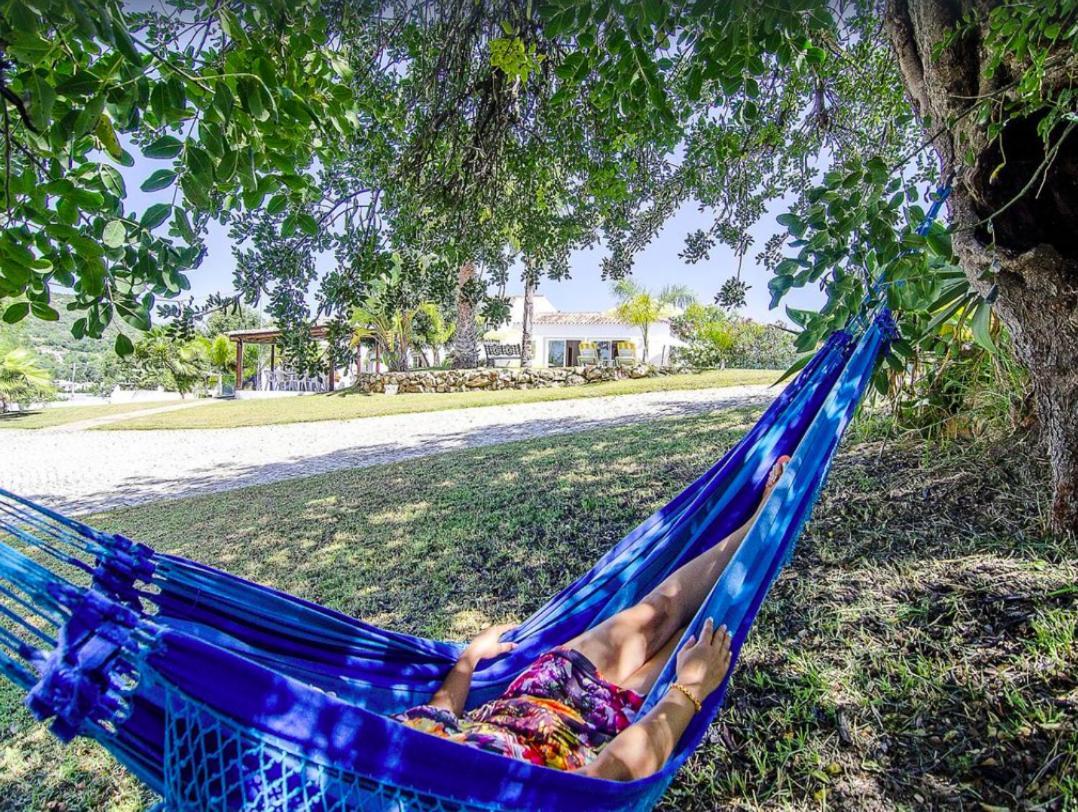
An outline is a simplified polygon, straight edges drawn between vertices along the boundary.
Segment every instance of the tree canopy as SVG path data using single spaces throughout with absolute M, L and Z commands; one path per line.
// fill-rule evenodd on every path
M 774 4 L 685 0 L 540 0 L 534 3 L 394 0 L 217 2 L 168 0 L 161 11 L 141 11 L 110 0 L 44 0 L 0 8 L 5 147 L 0 282 L 5 321 L 55 317 L 49 290 L 72 288 L 78 333 L 97 337 L 114 318 L 143 331 L 154 315 L 190 317 L 175 303 L 204 254 L 202 238 L 210 218 L 229 224 L 239 244 L 236 287 L 247 300 L 267 299 L 271 314 L 297 337 L 291 352 L 300 358 L 317 253 L 333 251 L 338 266 L 319 281 L 319 312 L 341 320 L 394 265 L 411 270 L 428 256 L 422 299 L 452 309 L 459 279 L 471 279 L 466 297 L 493 323 L 506 317 L 504 289 L 513 259 L 521 259 L 529 277 L 565 275 L 570 250 L 603 239 L 605 276 L 623 278 L 637 254 L 681 205 L 698 204 L 714 216 L 710 226 L 687 236 L 683 258 L 703 262 L 720 242 L 767 267 L 775 306 L 793 288 L 816 284 L 828 295 L 820 313 L 790 310 L 804 352 L 865 307 L 886 300 L 900 319 L 899 359 L 912 359 L 917 344 L 939 342 L 938 327 L 955 319 L 971 325 L 977 341 L 990 348 L 993 305 L 1014 333 L 1016 351 L 1031 368 L 1040 408 L 1059 427 L 1074 423 L 1078 386 L 1059 366 L 1078 349 L 1078 330 L 1060 292 L 1075 291 L 1074 199 L 1078 6 L 1074 0 L 1030 4 L 889 0 L 795 0 Z M 141 212 L 130 211 L 119 166 L 137 155 L 163 162 L 140 185 L 163 198 Z M 942 182 L 953 184 L 952 223 L 916 234 L 927 207 L 926 190 Z M 1055 469 L 1078 481 L 1078 443 L 1053 442 Z M 748 228 L 775 208 L 782 231 L 761 246 L 752 245 Z M 126 333 L 115 340 L 121 355 L 133 349 Z M 726 299 L 737 304 L 737 285 L 726 286 Z

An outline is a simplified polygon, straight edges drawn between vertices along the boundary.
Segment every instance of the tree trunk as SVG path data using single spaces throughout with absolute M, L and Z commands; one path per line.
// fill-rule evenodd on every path
M 478 339 L 472 287 L 477 275 L 474 263 L 469 262 L 461 265 L 458 272 L 457 295 L 457 319 L 450 356 L 450 366 L 459 370 L 478 367 Z
M 521 368 L 531 367 L 533 362 L 532 329 L 534 310 L 534 297 L 536 286 L 534 277 L 526 271 L 523 304 L 521 350 Z
M 1056 530 L 1078 532 L 1078 134 L 1071 133 L 1043 178 L 1029 185 L 1046 158 L 1042 140 L 1036 131 L 1039 115 L 1008 120 L 999 139 L 989 140 L 985 123 L 970 113 L 971 97 L 1007 97 L 1008 87 L 1025 66 L 1004 64 L 991 79 L 984 77 L 981 63 L 988 10 L 1000 4 L 1000 0 L 887 0 L 886 21 L 907 91 L 920 116 L 928 118 L 927 127 L 945 174 L 956 173 L 950 202 L 954 249 L 972 286 L 984 296 L 996 292 L 995 311 L 1013 337 L 1017 355 L 1030 373 L 1038 418 L 1049 455 L 1053 479 L 1052 523 Z M 1078 72 L 1078 56 L 1063 38 L 1046 74 L 1045 94 L 1049 97 L 1072 85 Z M 981 25 L 934 56 L 933 48 L 971 10 Z

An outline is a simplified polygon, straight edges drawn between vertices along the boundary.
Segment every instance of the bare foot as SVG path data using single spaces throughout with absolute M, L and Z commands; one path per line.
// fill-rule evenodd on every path
M 770 472 L 764 488 L 763 499 L 767 499 L 777 484 L 791 458 L 789 455 L 784 455 L 776 461 Z

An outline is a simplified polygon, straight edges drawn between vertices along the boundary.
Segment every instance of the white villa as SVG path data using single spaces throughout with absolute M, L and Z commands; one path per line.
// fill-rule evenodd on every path
M 533 367 L 581 367 L 581 342 L 589 342 L 602 365 L 624 363 L 626 353 L 635 348 L 636 360 L 664 366 L 670 362 L 671 349 L 685 344 L 672 335 L 669 320 L 661 319 L 649 326 L 648 357 L 643 358 L 643 337 L 640 329 L 619 319 L 613 310 L 604 312 L 558 311 L 545 295 L 535 295 L 533 306 Z M 352 370 L 367 372 L 386 371 L 379 354 L 367 341 L 357 348 L 355 362 L 328 374 L 298 376 L 278 363 L 276 348 L 282 332 L 270 326 L 229 332 L 228 337 L 236 346 L 236 368 L 244 368 L 244 348 L 253 345 L 269 345 L 268 366 L 263 355 L 258 373 L 246 380 L 237 397 L 253 397 L 334 390 L 338 384 L 346 386 L 353 382 Z M 519 349 L 522 339 L 523 296 L 510 298 L 511 311 L 510 322 L 497 330 L 486 332 L 482 344 L 512 345 L 517 354 L 515 358 L 486 358 L 482 351 L 479 364 L 490 363 L 495 366 L 515 366 L 519 364 Z M 447 354 L 443 348 L 431 357 L 415 354 L 412 360 L 413 369 L 442 362 Z M 323 342 L 327 335 L 327 324 L 319 323 L 311 326 L 311 338 Z M 620 356 L 618 343 L 623 345 Z
M 538 367 L 578 366 L 580 342 L 593 342 L 597 345 L 599 357 L 603 363 L 611 363 L 617 353 L 616 342 L 631 342 L 635 345 L 638 358 L 657 365 L 669 362 L 671 348 L 684 345 L 671 332 L 669 320 L 658 320 L 649 326 L 649 357 L 644 359 L 641 329 L 619 320 L 613 311 L 599 312 L 559 311 L 545 296 L 536 294 L 534 298 L 532 332 L 534 365 Z M 487 333 L 485 339 L 514 344 L 521 344 L 523 311 L 523 296 L 513 296 L 511 300 L 511 318 L 509 323 L 498 330 Z

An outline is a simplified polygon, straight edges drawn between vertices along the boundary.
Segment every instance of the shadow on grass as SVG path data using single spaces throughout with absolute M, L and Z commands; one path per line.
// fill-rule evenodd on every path
M 1078 549 L 1074 539 L 1052 538 L 1041 531 L 1046 490 L 1045 467 L 1036 450 L 1020 443 L 1002 452 L 979 447 L 882 449 L 864 444 L 843 452 L 791 566 L 775 586 L 745 650 L 726 712 L 666 798 L 669 808 L 710 810 L 717 798 L 723 807 L 754 809 L 812 806 L 865 810 L 916 809 L 1070 809 L 1078 800 L 1078 691 L 1075 628 L 1078 623 Z
M 11 412 L 0 412 L 0 423 L 9 424 L 16 424 L 31 417 L 42 413 L 42 409 L 34 410 Z
M 844 449 L 792 565 L 776 584 L 744 652 L 725 713 L 663 800 L 672 809 L 829 807 L 851 809 L 1020 807 L 1062 810 L 1075 803 L 1076 739 L 1076 562 L 1074 540 L 1049 538 L 1040 531 L 1045 489 L 1043 463 L 1031 449 L 1017 444 L 996 456 L 979 447 L 928 448 L 861 445 Z M 462 638 L 493 622 L 520 620 L 580 573 L 645 516 L 666 502 L 743 434 L 758 412 L 740 410 L 489 447 L 113 512 L 96 519 L 104 527 L 393 628 L 436 637 Z M 70 788 L 89 768 L 33 774 L 56 797 L 82 797 Z M 10 749 L 28 759 L 58 748 L 27 739 L 25 731 Z
M 430 421 L 417 421 L 413 415 L 407 427 L 401 425 L 399 416 L 372 417 L 364 421 L 364 441 L 344 441 L 328 453 L 305 453 L 301 450 L 285 460 L 272 451 L 265 456 L 276 461 L 255 465 L 235 462 L 214 451 L 215 437 L 192 433 L 190 442 L 206 444 L 206 463 L 182 470 L 182 477 L 165 463 L 161 468 L 166 472 L 156 476 L 136 475 L 111 481 L 108 486 L 65 497 L 53 492 L 22 492 L 24 496 L 70 514 L 86 514 L 110 509 L 122 504 L 132 505 L 164 499 L 176 499 L 309 475 L 321 472 L 360 468 L 390 462 L 434 455 L 453 450 L 488 446 L 536 437 L 583 432 L 601 429 L 608 430 L 645 420 L 695 415 L 718 409 L 741 408 L 769 403 L 773 394 L 724 396 L 708 399 L 671 396 L 658 405 L 622 406 L 619 412 L 601 417 L 574 416 L 565 412 L 525 419 L 512 415 L 483 418 L 483 425 L 469 426 L 465 412 L 452 412 L 454 424 L 467 426 L 454 432 L 438 425 L 439 413 L 431 413 Z M 152 457 L 155 453 L 152 435 L 130 434 L 132 452 Z M 272 442 L 272 435 L 259 428 L 256 434 L 244 434 L 242 428 L 227 441 L 234 444 Z M 302 424 L 277 428 L 277 432 L 304 432 Z M 103 437 L 100 442 L 115 453 L 114 438 Z M 366 439 L 375 436 L 379 426 L 386 427 L 378 440 Z M 35 479 L 51 483 L 54 478 L 44 475 Z

